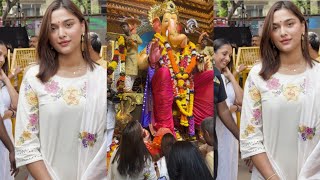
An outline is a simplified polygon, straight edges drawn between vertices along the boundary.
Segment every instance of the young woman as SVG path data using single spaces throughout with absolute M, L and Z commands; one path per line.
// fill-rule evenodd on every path
M 232 66 L 232 48 L 231 44 L 227 41 L 223 39 L 216 39 L 214 42 L 214 55 L 215 67 L 222 73 L 222 77 L 227 96 L 226 102 L 232 114 L 234 120 L 236 120 L 236 116 L 235 112 L 240 110 L 242 103 L 243 95 L 243 91 L 236 80 L 234 76 L 231 72 L 229 68 L 233 67 Z M 237 179 L 238 173 L 238 141 L 226 127 L 218 116 L 216 123 L 216 129 L 218 141 L 218 154 L 219 152 L 218 161 L 219 165 L 217 175 L 217 179 Z
M 118 149 L 114 152 L 112 156 L 108 174 L 108 180 L 153 180 L 157 179 L 155 169 L 152 160 L 151 156 L 144 143 L 144 139 L 145 135 L 144 131 L 142 127 L 138 121 L 130 121 L 123 130 L 122 135 Z
M 320 71 L 318 63 L 312 61 L 308 51 L 308 30 L 306 22 L 303 15 L 295 5 L 290 1 L 278 1 L 270 9 L 265 19 L 260 48 L 262 62 L 254 66 L 250 72 L 245 87 L 241 119 L 240 138 L 240 146 L 243 159 L 250 156 L 255 166 L 252 175 L 252 179 L 284 180 L 301 179 L 316 179 L 320 178 L 319 163 L 320 146 L 319 141 L 319 129 L 320 125 L 319 114 L 319 93 Z
M 169 180 L 170 179 L 168 173 L 166 162 L 166 160 L 168 157 L 170 153 L 171 149 L 173 145 L 176 141 L 175 137 L 170 133 L 165 133 L 167 134 L 164 134 L 161 140 L 161 155 L 162 157 L 156 162 L 158 170 L 157 173 L 159 173 L 158 177 L 161 178 L 165 177 L 167 179 L 165 180 Z
M 197 147 L 194 146 L 191 142 L 185 141 L 177 141 L 172 147 L 168 157 L 168 159 L 166 159 L 168 172 L 169 174 L 170 179 L 175 180 L 193 180 L 197 179 L 206 180 L 213 180 L 213 178 L 205 162 L 205 161 Z
M 39 65 L 32 66 L 26 73 L 21 86 L 18 107 L 15 138 L 17 166 L 26 165 L 31 175 L 35 179 L 102 179 L 106 177 L 106 169 L 105 156 L 107 148 L 105 139 L 106 113 L 106 99 L 107 89 L 106 72 L 102 67 L 95 65 L 89 56 L 88 47 L 88 27 L 83 15 L 71 0 L 55 0 L 47 9 L 42 21 L 37 52 L 39 59 Z
M 11 84 L 10 80 L 7 75 L 8 75 L 8 70 L 9 64 L 7 58 L 7 53 L 8 51 L 4 42 L 0 41 L 0 115 L 1 117 L 6 130 L 12 142 L 13 142 L 12 124 L 11 117 L 14 117 L 18 101 L 18 94 L 15 90 L 13 86 Z M 2 141 L 0 141 L 0 160 L 1 164 L 0 169 L 0 177 L 1 177 L 7 180 L 12 180 L 15 178 L 11 175 L 10 168 L 11 170 L 11 165 L 9 159 L 9 152 L 8 150 Z M 11 152 L 14 149 L 10 149 Z

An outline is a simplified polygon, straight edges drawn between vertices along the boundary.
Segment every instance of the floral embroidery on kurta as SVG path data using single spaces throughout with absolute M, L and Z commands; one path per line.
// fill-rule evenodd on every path
M 80 100 L 81 92 L 81 91 L 72 87 L 70 88 L 69 88 L 63 92 L 63 98 L 65 102 L 69 105 L 78 105 Z
M 313 128 L 302 125 L 301 127 L 300 125 L 298 130 L 303 141 L 312 140 L 315 135 L 316 129 L 316 127 Z
M 28 122 L 26 130 L 23 131 L 22 135 L 21 135 L 16 143 L 17 145 L 21 145 L 22 144 L 26 141 L 31 139 L 31 133 L 37 130 L 38 118 L 38 99 L 37 95 L 33 90 L 27 80 L 24 81 L 25 85 L 25 98 L 28 104 L 29 106 L 30 104 L 30 112 L 34 112 L 28 116 Z
M 22 135 L 21 135 L 16 143 L 17 146 L 18 144 L 18 146 L 22 144 L 26 141 L 31 139 L 31 135 L 33 135 L 28 131 L 23 131 Z
M 95 143 L 97 140 L 97 134 L 95 134 L 84 131 L 85 132 L 80 132 L 79 134 L 79 138 L 81 141 L 84 148 L 87 148 L 89 145 L 89 147 L 93 147 Z
M 249 136 L 249 135 L 254 133 L 255 131 L 255 127 L 252 125 L 247 125 L 247 126 L 242 135 L 241 134 L 242 138 L 245 138 Z
M 284 87 L 283 94 L 286 97 L 287 101 L 297 101 L 299 96 L 301 92 L 301 88 L 293 84 L 288 84 L 288 85 Z

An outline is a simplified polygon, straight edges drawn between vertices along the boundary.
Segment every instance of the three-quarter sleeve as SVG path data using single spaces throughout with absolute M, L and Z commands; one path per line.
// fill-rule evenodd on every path
M 39 106 L 37 94 L 32 85 L 33 80 L 37 77 L 31 75 L 29 70 L 25 76 L 20 88 L 19 99 L 17 111 L 16 123 L 15 130 L 15 150 L 17 166 L 21 166 L 32 163 L 37 161 L 42 160 L 42 156 L 40 152 L 40 143 L 38 135 L 39 133 Z
M 257 154 L 265 152 L 265 149 L 263 144 L 262 121 L 262 113 L 261 94 L 258 86 L 257 85 L 259 77 L 258 73 L 254 67 L 250 72 L 247 79 L 244 90 L 244 95 L 241 115 L 240 128 L 240 147 L 242 158 L 246 158 Z

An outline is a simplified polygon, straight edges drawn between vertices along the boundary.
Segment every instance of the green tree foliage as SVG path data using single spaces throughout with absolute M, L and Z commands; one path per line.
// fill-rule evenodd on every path
M 8 0 L 5 0 L 6 6 L 6 7 L 2 13 L 1 12 L 2 19 L 5 23 L 5 21 L 9 12 L 14 5 L 17 5 L 15 4 L 19 1 L 17 0 L 10 0 L 12 1 Z M 2 1 L 4 0 L 1 0 L 1 7 L 2 5 Z M 1 9 L 3 9 L 2 7 Z
M 0 0 L 0 16 L 2 16 L 3 12 L 3 3 L 2 5 L 3 1 L 4 0 Z
M 240 6 L 243 1 L 244 0 L 237 0 L 239 1 L 231 0 L 217 0 L 218 10 L 218 16 L 221 17 L 228 17 L 226 18 L 231 19 L 234 13 L 239 6 L 240 8 Z M 230 11 L 227 10 L 230 9 Z
M 310 0 L 293 0 L 293 3 L 300 9 L 303 14 L 307 14 L 310 15 L 311 13 Z
M 228 15 L 228 6 L 230 6 L 230 1 L 228 0 L 217 0 L 218 6 L 218 11 L 219 9 L 218 13 L 218 17 L 227 17 Z
M 87 11 L 89 10 L 90 12 L 89 8 L 90 10 L 90 1 L 84 0 L 72 0 L 80 9 L 82 12 L 82 13 L 87 14 L 91 13 Z

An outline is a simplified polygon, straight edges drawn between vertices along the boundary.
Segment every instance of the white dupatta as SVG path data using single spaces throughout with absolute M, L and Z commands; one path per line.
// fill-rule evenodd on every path
M 320 64 L 315 62 L 315 66 L 312 69 L 308 74 L 308 79 L 311 80 L 305 84 L 310 87 L 306 87 L 307 92 L 308 91 L 304 107 L 301 114 L 302 116 L 300 119 L 299 126 L 303 126 L 311 128 L 315 128 L 315 132 L 314 136 L 310 139 L 302 140 L 302 136 L 299 132 L 298 147 L 298 180 L 315 179 L 320 179 Z
M 87 85 L 87 92 L 86 103 L 84 112 L 80 128 L 80 132 L 89 132 L 97 135 L 97 140 L 93 147 L 89 147 L 85 148 L 80 141 L 78 147 L 79 152 L 78 163 L 78 176 L 81 180 L 106 179 L 106 162 L 107 146 L 106 129 L 107 121 L 106 117 L 107 111 L 107 71 L 98 65 L 93 72 L 89 71 Z

